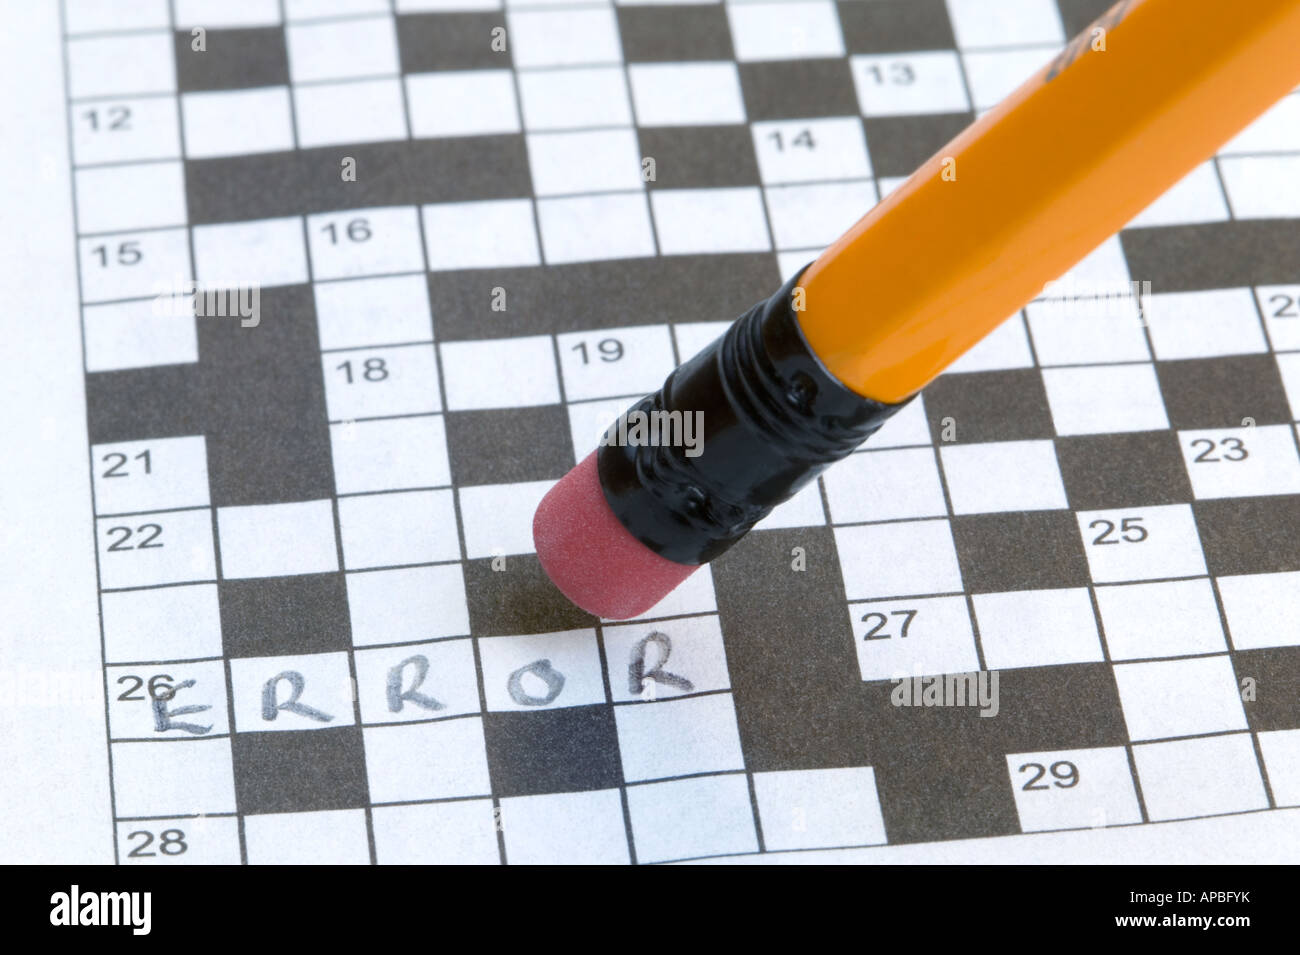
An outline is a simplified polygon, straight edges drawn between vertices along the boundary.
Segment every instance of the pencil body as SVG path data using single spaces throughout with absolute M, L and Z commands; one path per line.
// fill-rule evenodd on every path
M 806 295 L 799 322 L 812 349 L 837 378 L 860 395 L 894 403 L 916 392 L 984 336 L 1110 236 L 1300 81 L 1300 1 L 1252 0 L 1232 5 L 1219 0 L 1121 0 L 1049 64 L 940 151 L 820 256 L 800 280 Z

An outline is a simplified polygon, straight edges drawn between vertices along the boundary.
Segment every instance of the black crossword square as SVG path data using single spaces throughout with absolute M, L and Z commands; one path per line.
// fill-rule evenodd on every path
M 1288 423 L 1292 420 L 1290 408 L 1275 357 L 1268 354 L 1157 362 L 1156 369 L 1171 427 L 1178 429 L 1224 428 L 1241 427 L 1251 421 L 1258 425 Z
M 485 559 L 467 561 L 464 566 L 467 599 L 471 631 L 474 636 L 495 636 L 551 632 L 593 627 L 597 620 L 570 602 L 552 583 L 535 555 L 507 555 L 497 560 Z
M 1090 575 L 1075 515 L 1070 510 L 1041 511 L 958 516 L 951 518 L 952 531 L 964 583 L 967 590 L 973 593 L 1081 587 L 1089 583 Z
M 1114 5 L 1114 0 L 1056 0 L 1061 14 L 1067 37 L 1072 37 L 1084 30 Z
M 997 735 L 999 751 L 1009 754 L 1016 753 L 1122 746 L 1128 742 L 1127 727 L 1112 668 L 1109 663 L 1098 662 L 1022 668 L 1000 671 L 997 716 L 983 721 L 991 725 L 986 730 Z
M 839 0 L 837 5 L 846 47 L 849 54 L 874 54 L 947 49 L 954 47 L 955 42 L 943 0 L 875 0 L 869 3 L 858 0 Z
M 968 443 L 1052 438 L 1055 432 L 1041 376 L 1037 369 L 1015 370 L 943 375 L 928 385 L 922 398 L 934 441 Z
M 972 113 L 961 113 L 865 118 L 864 123 L 867 144 L 874 174 L 881 177 L 896 177 L 909 176 L 922 164 L 936 153 L 972 121 Z M 852 0 L 854 6 L 868 6 L 859 0 Z
M 743 94 L 748 117 L 752 121 L 805 118 L 827 116 L 856 116 L 860 111 L 847 59 L 825 59 L 743 63 L 739 67 Z
M 327 573 L 275 578 L 220 581 L 218 586 L 223 644 L 227 657 L 275 656 L 351 649 L 351 633 L 345 581 L 342 573 Z
M 1243 691 L 1244 705 L 1251 730 L 1257 732 L 1300 729 L 1300 647 L 1288 646 L 1235 652 L 1234 667 L 1238 682 Z M 1252 682 L 1242 686 L 1247 679 Z
M 1135 506 L 1183 503 L 1192 500 L 1192 493 L 1177 435 L 1173 431 L 1159 431 L 1062 437 L 1055 440 L 1060 471 L 1070 506 L 1077 511 Z
M 86 401 L 90 444 L 143 439 L 199 435 L 204 432 L 203 381 L 195 365 L 169 365 L 145 368 L 95 373 L 86 375 Z
M 399 50 L 402 72 L 409 73 L 443 70 L 510 69 L 512 61 L 504 17 L 498 13 L 476 12 L 449 12 L 445 13 L 399 15 L 396 19 Z
M 723 6 L 717 3 L 704 5 L 675 5 L 668 7 L 646 6 L 617 6 L 617 11 L 625 62 L 731 60 L 733 56 L 731 36 Z
M 655 178 L 646 184 L 652 189 L 706 188 L 758 185 L 760 181 L 750 128 L 746 125 L 648 128 L 639 130 L 639 142 L 643 156 L 655 160 Z
M 232 736 L 233 767 L 238 811 L 245 814 L 312 811 L 366 807 L 369 797 L 361 728 L 354 726 L 303 731 L 236 733 Z
M 1193 506 L 1209 573 L 1215 576 L 1300 571 L 1300 494 L 1257 498 L 1225 499 L 1196 501 Z
M 623 781 L 613 707 L 603 704 L 589 706 L 567 707 L 527 712 L 495 712 L 484 714 L 484 727 L 488 764 L 494 792 L 501 797 L 597 790 L 618 787 Z
M 454 485 L 461 486 L 526 482 L 560 478 L 574 465 L 574 461 L 566 411 L 560 404 L 531 407 L 449 412 L 445 415 L 448 450 Z
M 206 30 L 200 37 L 186 31 L 177 31 L 174 36 L 177 89 L 182 92 L 241 89 L 286 85 L 289 81 L 286 46 L 283 31 L 276 28 Z

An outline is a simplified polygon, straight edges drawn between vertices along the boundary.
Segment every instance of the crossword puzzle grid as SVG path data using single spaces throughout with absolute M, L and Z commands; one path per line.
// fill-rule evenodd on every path
M 639 621 L 613 624 L 587 617 L 556 594 L 532 554 L 529 519 L 538 500 L 619 412 L 803 263 L 1105 8 L 1095 0 L 807 0 L 676 5 L 390 0 L 64 0 L 64 14 L 115 822 L 119 862 L 638 862 L 1121 825 L 1300 805 L 1300 187 L 1300 96 L 1291 95 L 1071 274 L 1101 291 L 1151 281 L 1145 300 L 1037 301 L 1009 320 L 868 443 Z M 999 711 L 891 706 L 892 676 L 998 670 Z M 260 322 L 163 315 L 155 297 L 192 279 L 206 287 L 259 286 Z

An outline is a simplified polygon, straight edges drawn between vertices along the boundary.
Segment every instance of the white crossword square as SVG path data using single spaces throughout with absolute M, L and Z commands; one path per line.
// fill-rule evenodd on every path
M 1046 284 L 1045 291 L 1059 295 L 1099 296 L 1104 295 L 1131 295 L 1134 291 L 1134 283 L 1129 273 L 1126 258 L 1118 236 L 1111 236 L 1056 280 Z
M 995 670 L 1100 661 L 1104 659 L 1090 597 L 1086 587 L 976 595 L 972 598 L 987 668 Z
M 634 64 L 627 67 L 635 109 L 637 125 L 645 127 L 742 124 L 746 117 L 738 70 L 733 62 L 707 62 Z
M 333 509 L 330 501 L 311 501 L 294 503 L 217 508 L 217 522 L 220 536 L 223 577 L 230 579 L 279 576 L 335 571 L 339 569 L 334 529 Z
M 541 709 L 591 705 L 606 702 L 599 651 L 594 630 L 584 629 L 542 634 L 479 638 L 478 643 L 486 704 L 489 711 L 524 712 Z
M 1077 517 L 1093 579 L 1097 583 L 1203 576 L 1206 570 L 1195 519 L 1190 505 L 1179 504 L 1106 511 L 1077 512 Z
M 1208 578 L 1095 587 L 1095 592 L 1110 658 L 1114 660 L 1128 660 L 1224 652 L 1226 645 L 1212 586 Z
M 167 161 L 79 169 L 74 172 L 79 230 L 83 233 L 111 232 L 128 228 L 138 229 L 185 225 L 187 217 L 183 167 L 179 162 Z
M 1041 43 L 1064 43 L 1066 38 L 1055 0 L 999 0 L 995 4 L 983 0 L 947 0 L 948 12 L 958 45 L 963 48 Z
M 908 518 L 944 516 L 947 510 L 934 452 L 930 447 L 889 450 L 871 450 L 868 444 L 868 451 L 853 454 L 825 472 L 823 479 L 832 520 L 839 524 L 872 521 L 884 521 Z
M 1114 666 L 1114 673 L 1130 739 L 1134 741 L 1209 734 L 1248 728 L 1231 660 L 1227 654 L 1188 659 L 1121 664 Z
M 419 564 L 460 560 L 460 549 L 451 490 L 359 495 L 340 499 L 338 505 L 345 566 L 349 569 Z
M 717 693 L 697 697 L 617 706 L 615 712 L 624 776 L 629 782 L 745 768 L 731 693 Z
M 354 655 L 358 692 L 358 701 L 362 722 L 367 725 L 440 719 L 480 712 L 478 682 L 473 644 L 468 638 L 413 645 L 404 645 L 356 651 Z
M 237 732 L 295 731 L 354 725 L 353 683 L 346 652 L 333 652 L 271 657 L 242 657 L 229 660 L 235 724 Z
M 1238 650 L 1300 645 L 1300 630 L 1295 622 L 1300 619 L 1300 572 L 1278 573 L 1219 577 L 1217 581 L 1233 647 Z
M 1209 737 L 1134 745 L 1132 751 L 1144 802 L 1151 822 L 1264 809 L 1268 804 L 1250 733 L 1234 733 Z
M 756 187 L 718 189 L 655 190 L 650 196 L 661 255 L 763 252 L 771 248 L 761 191 Z
M 871 180 L 771 187 L 765 189 L 773 238 L 778 248 L 804 248 L 824 245 L 835 240 L 876 203 L 876 190 Z
M 1029 303 L 1026 311 L 1036 353 L 1041 366 L 1147 361 L 1150 357 L 1137 300 L 1129 295 L 1118 296 L 1053 298 Z
M 540 196 L 642 189 L 642 165 L 635 132 L 632 128 L 619 129 L 532 133 L 527 136 L 527 145 L 535 193 Z
M 1268 348 L 1260 322 L 1253 293 L 1248 287 L 1194 292 L 1155 294 L 1146 298 L 1146 314 L 1152 343 L 1158 360 L 1170 360 L 1265 352 Z
M 1159 385 L 1152 364 L 1142 364 L 1076 368 L 1048 368 L 1042 372 L 1047 397 L 1057 434 L 1064 436 L 1085 434 L 1130 432 L 1163 429 L 1169 426 Z
M 344 423 L 331 425 L 331 447 L 336 489 L 339 494 L 348 494 L 402 489 L 442 487 L 451 484 L 445 433 L 445 424 L 441 414 Z
M 527 71 L 519 73 L 519 94 L 525 126 L 531 130 L 630 125 L 632 121 L 627 88 L 623 67 L 590 67 L 584 68 Z
M 379 345 L 390 345 L 433 340 L 433 330 L 426 282 L 423 274 L 313 284 L 318 332 L 322 349 L 334 350 Z
M 291 24 L 284 28 L 290 76 L 295 84 L 307 83 L 332 79 L 346 79 L 399 73 L 396 30 L 391 15 L 304 24 Z
M 487 485 L 458 489 L 468 559 L 478 559 L 508 555 L 533 553 L 532 522 L 535 511 L 545 493 L 555 484 L 554 480 L 522 483 Z
M 1263 732 L 1256 735 L 1276 806 L 1300 806 L 1300 729 Z
M 457 563 L 353 573 L 347 574 L 347 591 L 353 644 L 358 647 L 381 644 L 406 643 L 469 633 L 468 609 L 462 567 Z
M 401 81 L 397 78 L 362 80 L 297 87 L 293 89 L 298 145 L 307 148 L 336 144 L 402 140 L 408 137 Z
M 124 588 L 216 579 L 216 566 L 213 545 L 211 510 L 203 509 L 103 518 L 96 521 L 99 546 L 100 585 L 106 589 Z
M 1300 156 L 1271 156 L 1228 157 L 1218 163 L 1233 214 L 1238 219 L 1269 219 L 1282 217 L 1293 218 L 1300 214 Z
M 773 851 L 884 844 L 887 840 L 875 783 L 874 771 L 869 767 L 845 768 L 754 773 L 755 794 L 766 850 Z
M 467 71 L 444 71 L 410 75 L 405 78 L 412 137 L 423 138 L 516 133 L 520 130 L 519 112 L 513 75 L 510 70 L 471 70 Z
M 1213 161 L 1201 164 L 1153 202 L 1129 223 L 1129 228 L 1139 228 L 1223 221 L 1229 218 L 1226 200 Z
M 1277 362 L 1284 386 L 1295 420 L 1300 421 L 1300 354 L 1279 354 L 1277 358 Z
M 864 682 L 939 674 L 975 672 L 979 669 L 979 660 L 966 599 L 962 596 L 897 599 L 887 602 L 850 604 L 848 609 L 861 676 Z
M 924 395 L 917 395 L 897 410 L 869 440 L 868 448 L 877 449 L 896 447 L 928 446 L 932 443 L 929 425 L 924 408 Z
M 168 0 L 120 0 L 110 3 L 99 0 L 65 0 L 66 34 L 121 32 L 155 29 L 170 29 Z
M 1293 94 L 1281 99 L 1256 119 L 1223 147 L 1220 154 L 1254 154 L 1274 152 L 1300 152 L 1300 96 Z
M 538 200 L 537 209 L 546 262 L 552 264 L 654 256 L 655 244 L 646 197 L 638 192 L 595 196 L 584 196 Z
M 94 463 L 93 477 L 96 513 L 108 514 L 205 506 L 209 505 L 208 476 L 205 438 L 200 435 L 96 445 L 91 450 Z
M 159 97 L 123 98 L 107 102 L 74 104 L 69 107 L 71 116 L 70 131 L 75 162 L 80 165 L 179 158 L 181 154 L 179 128 L 174 99 Z
M 847 597 L 851 600 L 958 592 L 962 590 L 962 582 L 950 526 L 947 520 L 925 520 L 907 522 L 836 528 L 835 535 Z
M 180 660 L 222 656 L 222 644 L 219 606 L 216 584 L 193 585 L 104 593 L 101 600 L 106 662 L 130 662 L 163 659 Z
M 108 686 L 124 688 L 108 695 L 108 713 L 111 739 L 189 739 L 228 734 L 226 689 L 224 665 L 220 659 L 190 662 L 169 662 L 165 673 L 140 675 L 136 664 L 105 668 L 105 678 Z
M 1006 758 L 1022 832 L 1089 828 L 1140 823 L 1142 819 L 1125 747 L 1008 754 Z
M 93 372 L 190 363 L 198 361 L 197 330 L 193 312 L 194 305 L 191 297 L 160 297 L 84 307 L 82 311 L 86 353 L 86 371 Z
M 607 431 L 640 395 L 636 394 L 617 398 L 567 403 L 565 407 L 569 418 L 570 432 L 576 459 L 580 460 L 597 448 L 602 437 Z
M 860 110 L 864 116 L 873 117 L 964 112 L 970 109 L 961 63 L 957 53 L 950 51 L 933 51 L 902 54 L 866 55 L 851 56 L 849 60 Z
M 555 404 L 560 400 L 553 341 L 550 336 L 529 336 L 520 338 L 444 343 L 439 345 L 444 373 L 448 408 L 454 411 Z
M 645 863 L 708 856 L 757 852 L 758 845 L 749 788 L 745 774 L 726 774 L 627 787 L 628 809 L 638 861 Z
M 684 361 L 693 357 L 725 333 L 732 323 L 728 321 L 712 321 L 708 322 L 691 322 L 674 324 L 672 327 L 679 354 Z
M 494 807 L 491 799 L 470 799 L 436 803 L 381 806 L 372 811 L 374 837 L 377 861 L 381 864 L 412 865 L 500 865 Z
M 1029 340 L 1021 316 L 1017 313 L 1006 320 L 946 369 L 946 373 L 952 374 L 1033 367 L 1034 357 L 1029 345 Z
M 370 861 L 365 812 L 358 809 L 288 813 L 256 814 L 243 816 L 247 860 L 250 865 L 367 865 Z
M 1053 441 L 1033 440 L 941 446 L 940 454 L 954 514 L 966 514 L 1054 509 L 1068 507 Z
M 200 25 L 206 29 L 236 27 L 274 26 L 282 22 L 281 5 L 277 0 L 174 0 L 174 28 L 187 30 Z
M 779 184 L 825 180 L 864 178 L 871 176 L 872 172 L 861 121 L 856 116 L 818 119 L 769 121 L 750 124 L 761 178 L 763 184 Z
M 978 111 L 993 107 L 1010 94 L 1048 63 L 1059 52 L 1054 46 L 1039 46 L 1023 49 L 969 52 L 962 55 L 974 109 Z
M 618 27 L 613 8 L 609 7 L 552 11 L 546 10 L 512 11 L 506 16 L 514 66 L 519 70 L 541 67 L 572 66 L 587 64 L 616 64 L 621 62 L 622 54 Z
M 284 19 L 289 22 L 355 15 L 389 12 L 392 8 L 389 0 L 284 0 Z
M 307 225 L 314 280 L 355 277 L 363 275 L 422 271 L 424 264 L 417 210 L 413 207 L 351 210 L 345 213 L 331 213 L 308 217 Z
M 177 228 L 138 233 L 121 233 L 111 236 L 81 237 L 78 246 L 83 304 L 147 297 L 153 298 L 175 292 L 191 279 L 189 229 Z
M 1255 288 L 1258 302 L 1273 349 L 1279 352 L 1300 350 L 1300 285 L 1276 286 L 1259 286 Z
M 541 264 L 533 202 L 527 199 L 505 199 L 428 205 L 422 208 L 428 264 L 431 271 L 496 267 L 529 266 Z
M 481 717 L 472 716 L 433 722 L 364 728 L 366 764 L 372 802 L 379 803 L 485 795 L 490 793 L 486 748 Z
M 573 401 L 619 395 L 641 395 L 657 390 L 676 365 L 667 325 L 652 325 L 604 330 L 599 332 L 582 332 L 563 334 L 556 337 L 566 400 Z
M 1179 431 L 1178 436 L 1195 497 L 1200 499 L 1300 493 L 1300 459 L 1293 430 L 1287 425 L 1266 426 L 1202 431 Z
M 723 639 L 717 615 L 710 615 L 663 621 L 652 625 L 642 623 L 606 625 L 602 632 L 611 697 L 614 702 L 650 701 L 688 694 L 730 689 Z
M 787 281 L 797 275 L 824 251 L 824 247 L 799 250 L 782 250 L 777 252 L 778 269 L 783 281 Z
M 256 89 L 187 93 L 180 96 L 187 158 L 198 159 L 292 150 L 294 146 L 294 132 L 289 90 L 283 86 Z
M 298 216 L 257 221 L 201 226 L 192 229 L 196 278 L 204 288 L 264 287 L 305 283 L 309 279 L 302 221 Z
M 166 29 L 118 36 L 100 36 L 69 39 L 66 44 L 69 95 L 71 99 L 174 92 L 176 86 L 172 33 Z
M 507 857 L 511 864 L 528 865 L 559 864 L 572 865 L 600 865 L 627 864 L 630 860 L 622 801 L 618 789 L 522 796 L 501 799 L 500 817 Z
M 179 817 L 150 820 L 151 829 L 142 829 L 138 820 L 121 820 L 115 826 L 121 865 L 185 865 L 240 865 L 242 861 L 238 817 L 204 815 L 197 817 Z M 183 849 L 174 833 L 168 830 L 178 830 L 184 843 Z M 167 850 L 162 849 L 162 841 L 173 840 Z
M 234 812 L 236 808 L 231 748 L 229 738 L 170 741 L 163 752 L 159 752 L 160 744 L 150 741 L 112 743 L 111 751 L 113 769 L 112 778 L 116 812 L 122 817 L 142 817 Z M 160 758 L 165 759 L 165 771 L 160 772 Z
M 806 59 L 821 57 L 843 57 L 844 47 L 836 7 L 828 0 L 803 0 L 803 2 L 761 2 L 726 5 L 737 59 L 742 62 L 767 60 Z
M 425 414 L 442 410 L 439 394 L 436 352 L 432 343 L 386 348 L 371 348 L 332 352 L 322 356 L 328 414 L 332 422 L 378 417 Z

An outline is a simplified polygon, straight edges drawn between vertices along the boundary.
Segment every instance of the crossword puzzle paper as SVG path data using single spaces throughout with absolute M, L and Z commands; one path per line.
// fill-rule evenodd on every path
M 546 580 L 531 549 L 534 506 L 618 413 L 806 262 L 952 136 L 1050 58 L 1108 4 L 1103 0 L 814 0 L 677 4 L 528 0 L 64 0 L 60 13 L 72 200 L 84 351 L 85 410 L 94 520 L 74 546 L 97 549 L 99 633 L 78 638 L 100 658 L 106 705 L 81 731 L 104 755 L 107 802 L 79 827 L 120 863 L 652 862 L 847 847 L 881 847 L 990 837 L 988 859 L 1023 832 L 1163 829 L 1148 824 L 1205 817 L 1257 834 L 1300 802 L 1300 101 L 1292 94 L 1071 273 L 1091 303 L 1045 295 L 1009 320 L 858 451 L 639 621 L 600 622 L 571 607 Z M 899 678 L 975 671 L 997 676 L 981 706 L 899 705 Z M 257 291 L 257 316 L 196 317 L 158 307 L 188 284 Z

